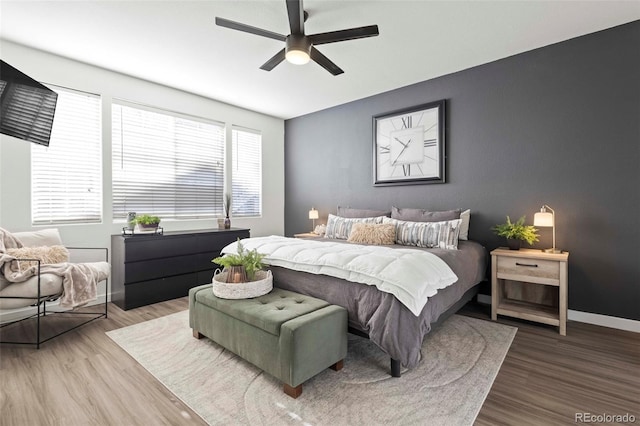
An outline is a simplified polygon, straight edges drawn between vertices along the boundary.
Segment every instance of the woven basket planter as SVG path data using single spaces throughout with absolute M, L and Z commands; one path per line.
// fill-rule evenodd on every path
M 255 276 L 256 280 L 244 283 L 227 283 L 227 271 L 214 274 L 212 285 L 213 294 L 217 297 L 225 299 L 244 299 L 257 297 L 269 293 L 273 288 L 273 279 L 271 271 L 257 271 Z

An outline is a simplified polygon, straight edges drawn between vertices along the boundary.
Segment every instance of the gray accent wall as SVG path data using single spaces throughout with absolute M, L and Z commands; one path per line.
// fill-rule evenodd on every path
M 312 230 L 307 211 L 313 206 L 320 211 L 320 223 L 326 223 L 327 214 L 336 212 L 336 205 L 386 210 L 392 206 L 436 209 L 471 208 L 470 238 L 482 243 L 489 250 L 505 244 L 489 229 L 509 215 L 514 219 L 526 214 L 528 225 L 543 203 L 556 209 L 557 247 L 569 251 L 569 309 L 640 320 L 640 20 L 462 71 L 285 121 L 285 231 L 287 235 Z M 372 116 L 433 101 L 446 99 L 446 176 L 446 184 L 374 187 L 372 164 Z M 534 248 L 551 247 L 551 228 L 540 228 L 541 240 Z

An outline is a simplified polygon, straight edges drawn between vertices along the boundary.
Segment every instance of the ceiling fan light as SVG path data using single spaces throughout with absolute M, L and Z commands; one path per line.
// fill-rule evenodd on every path
M 292 34 L 286 37 L 286 48 L 285 59 L 292 64 L 301 65 L 308 63 L 310 59 L 311 44 L 307 37 L 302 34 Z
M 301 50 L 288 50 L 285 56 L 287 61 L 293 64 L 299 65 L 303 65 L 309 62 L 310 58 L 309 54 L 305 51 Z

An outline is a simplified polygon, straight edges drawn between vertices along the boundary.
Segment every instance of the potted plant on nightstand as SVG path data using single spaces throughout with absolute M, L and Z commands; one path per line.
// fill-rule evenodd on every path
M 506 238 L 509 249 L 514 250 L 519 250 L 523 241 L 531 245 L 539 240 L 537 230 L 533 225 L 525 225 L 525 216 L 523 216 L 515 222 L 511 221 L 509 216 L 506 216 L 507 222 L 501 224 L 495 225 L 492 229 L 496 235 Z
M 266 255 L 258 253 L 256 249 L 250 250 L 246 250 L 239 239 L 237 242 L 237 254 L 230 253 L 213 259 L 212 262 L 224 267 L 223 271 L 214 275 L 212 283 L 214 295 L 221 298 L 230 299 L 237 299 L 257 297 L 271 291 L 273 287 L 271 271 L 265 271 L 261 269 L 265 266 L 262 261 Z

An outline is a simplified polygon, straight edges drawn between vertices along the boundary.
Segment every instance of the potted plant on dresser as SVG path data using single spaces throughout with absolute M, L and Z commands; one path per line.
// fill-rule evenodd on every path
M 512 222 L 509 216 L 506 216 L 507 221 L 501 224 L 495 225 L 492 229 L 496 235 L 506 238 L 509 249 L 514 250 L 519 250 L 523 241 L 531 245 L 539 240 L 538 231 L 533 225 L 525 225 L 525 216 L 520 217 L 516 222 Z
M 158 216 L 151 215 L 147 214 L 143 214 L 135 217 L 131 222 L 135 223 L 140 231 L 151 232 L 156 231 L 158 227 L 161 220 Z

